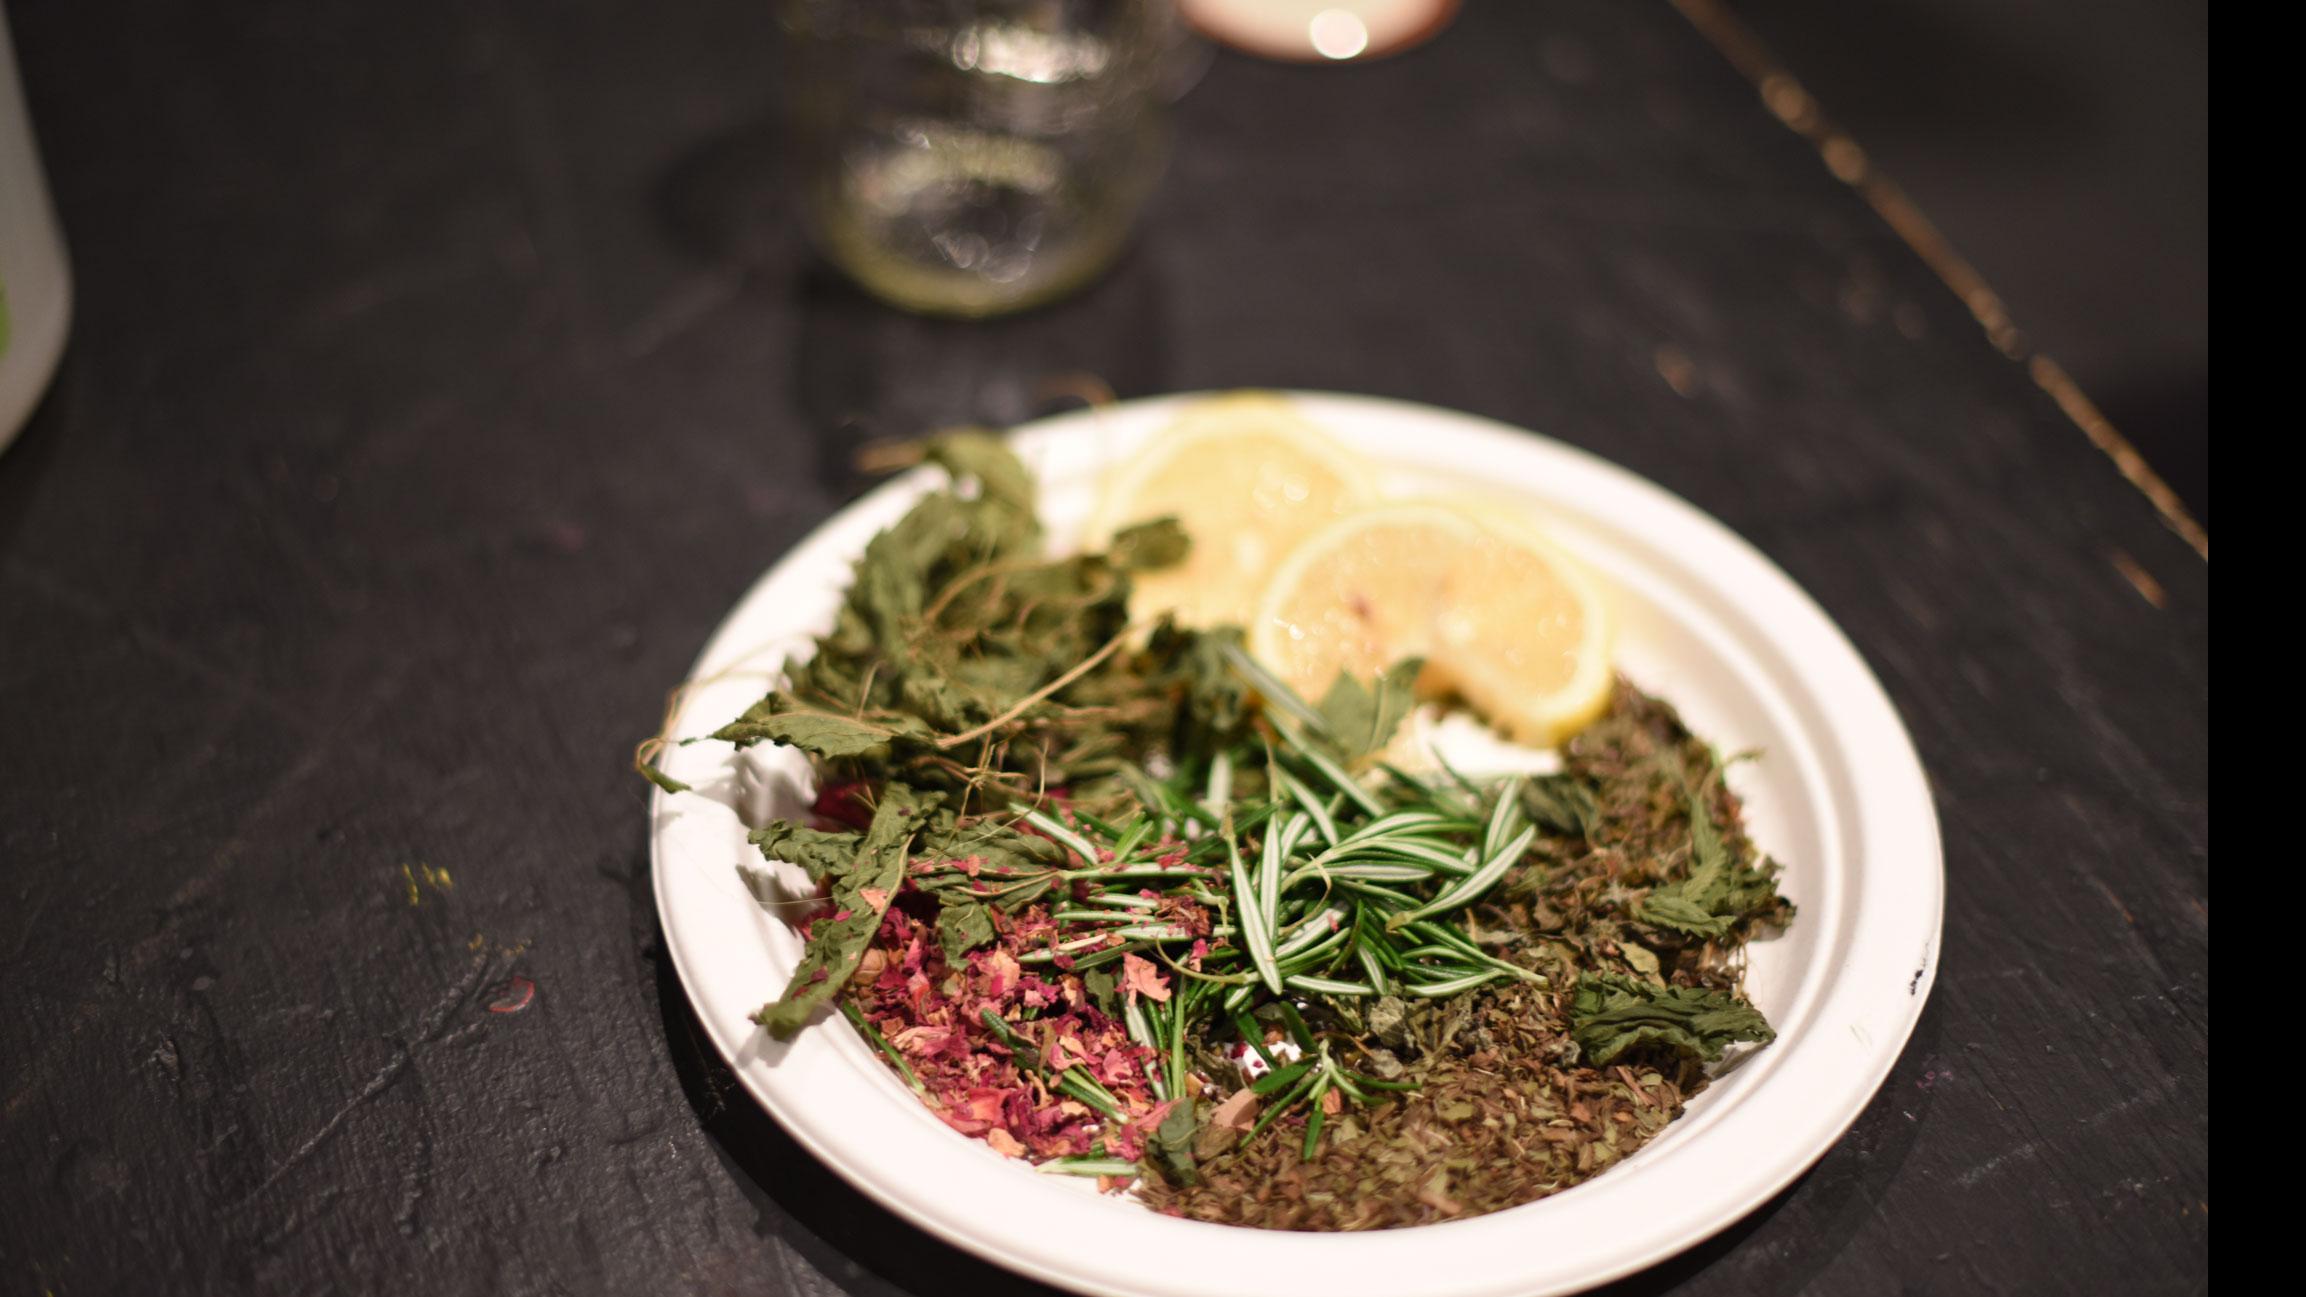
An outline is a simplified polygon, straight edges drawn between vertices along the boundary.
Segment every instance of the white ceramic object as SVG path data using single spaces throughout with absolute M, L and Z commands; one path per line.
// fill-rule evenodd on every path
M 9 444 L 45 389 L 61 356 L 69 326 L 72 293 L 69 269 L 19 85 L 5 13 L 0 10 L 0 312 L 6 317 L 0 321 L 0 450 Z
M 1787 935 L 1752 947 L 1747 990 L 1781 1033 L 1775 1044 L 1742 1057 L 1648 1147 L 1598 1178 L 1541 1202 L 1470 1220 L 1358 1235 L 1289 1234 L 1176 1220 L 1062 1177 L 1043 1176 L 951 1131 L 923 1108 L 843 1020 L 820 1020 L 788 1043 L 771 1042 L 746 1016 L 781 990 L 801 951 L 797 935 L 754 903 L 735 872 L 752 855 L 740 817 L 797 812 L 806 765 L 789 749 L 733 754 L 715 743 L 672 749 L 664 768 L 700 791 L 654 801 L 654 882 L 669 951 L 703 1023 L 743 1084 L 812 1153 L 889 1209 L 935 1235 L 1034 1278 L 1087 1293 L 1200 1297 L 1220 1275 L 1230 1290 L 1274 1297 L 1492 1297 L 1573 1291 L 1632 1272 L 1690 1246 L 1756 1208 L 1820 1157 L 1862 1111 L 1905 1043 L 1935 974 L 1943 880 L 1937 825 L 1922 768 L 1891 704 L 1852 646 L 1816 605 L 1759 552 L 1682 500 L 1612 464 L 1557 442 L 1462 414 L 1371 398 L 1297 393 L 1302 410 L 1378 462 L 1400 495 L 1476 490 L 1521 506 L 1607 579 L 1620 608 L 1620 664 L 1633 679 L 1677 704 L 1694 730 L 1727 751 L 1760 749 L 1763 759 L 1732 767 L 1754 839 L 1787 867 L 1782 886 L 1801 911 Z M 781 560 L 738 604 L 701 657 L 675 733 L 705 734 L 758 698 L 780 662 L 829 624 L 857 554 L 938 478 L 920 471 L 888 483 L 831 519 Z M 1161 398 L 1051 419 L 1018 431 L 1014 445 L 1041 477 L 1052 536 L 1065 538 L 1087 513 L 1098 469 L 1165 425 L 1180 398 Z

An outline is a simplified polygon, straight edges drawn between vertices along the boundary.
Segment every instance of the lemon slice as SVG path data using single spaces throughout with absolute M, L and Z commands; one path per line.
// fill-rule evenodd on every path
M 1519 519 L 1487 508 L 1436 502 L 1405 502 L 1365 508 L 1309 537 L 1277 568 L 1250 626 L 1250 651 L 1306 697 L 1318 699 L 1342 670 L 1364 678 L 1407 656 L 1425 658 L 1419 693 L 1460 696 L 1518 743 L 1550 746 L 1600 714 L 1612 694 L 1611 617 L 1594 581 L 1566 554 Z
M 1088 542 L 1099 546 L 1126 525 L 1176 515 L 1193 543 L 1183 564 L 1137 578 L 1131 612 L 1140 618 L 1171 610 L 1183 624 L 1246 623 L 1277 565 L 1300 541 L 1375 496 L 1362 462 L 1277 396 L 1243 393 L 1197 402 L 1112 473 L 1089 529 Z

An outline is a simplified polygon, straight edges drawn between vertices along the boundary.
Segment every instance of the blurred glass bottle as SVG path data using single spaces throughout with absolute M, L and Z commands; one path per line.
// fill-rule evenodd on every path
M 30 414 L 54 372 L 68 332 L 71 299 L 69 268 L 32 134 L 29 116 L 19 87 L 5 12 L 0 10 L 0 449 L 4 449 Z
M 872 293 L 910 311 L 968 317 L 997 315 L 1052 301 L 1088 283 L 1114 261 L 1167 159 L 1168 129 L 1163 79 L 1180 32 L 1169 0 L 788 0 L 787 111 L 805 218 L 823 255 Z

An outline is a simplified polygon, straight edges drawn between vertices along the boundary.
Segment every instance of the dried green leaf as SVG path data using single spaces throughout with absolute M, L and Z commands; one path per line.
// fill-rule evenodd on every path
M 949 963 L 959 964 L 968 951 L 992 942 L 998 935 L 990 911 L 984 904 L 968 898 L 947 896 L 941 900 L 936 925 L 940 943 Z
M 639 773 L 651 783 L 668 793 L 677 794 L 691 791 L 691 785 L 665 774 L 654 763 L 645 763 L 638 766 Z
M 959 431 L 942 434 L 931 442 L 924 458 L 946 469 L 954 478 L 974 480 L 979 486 L 978 498 L 1031 516 L 1036 508 L 1036 488 L 1034 478 L 999 435 L 980 431 Z
M 852 974 L 880 924 L 883 909 L 903 881 L 910 845 L 925 813 L 939 800 L 934 794 L 923 796 L 902 784 L 884 787 L 873 819 L 847 866 L 831 874 L 833 912 L 812 921 L 804 953 L 783 996 L 756 1012 L 755 1020 L 780 1039 L 788 1037 L 806 1023 L 813 1012 L 836 996 Z
M 790 821 L 775 821 L 749 834 L 749 839 L 767 860 L 789 862 L 802 868 L 812 882 L 823 882 L 828 876 L 846 871 L 855 860 L 865 835 L 859 832 L 826 831 L 809 828 Z
M 1589 1063 L 1604 1067 L 1632 1048 L 1653 1046 L 1673 1050 L 1709 1062 L 1717 1060 L 1727 1045 L 1735 1041 L 1768 1042 L 1776 1034 L 1759 1011 L 1730 991 L 1657 985 L 1611 974 L 1588 974 L 1580 976 L 1571 1007 L 1572 1036 Z
M 1146 1143 L 1146 1158 L 1161 1177 L 1171 1185 L 1190 1186 L 1199 1182 L 1195 1147 L 1201 1128 L 1199 1105 L 1190 1097 L 1180 1097 L 1171 1106 L 1167 1114 Z
M 1101 1009 L 1117 1017 L 1121 1007 L 1117 998 L 1120 986 L 1120 977 L 1113 969 L 1100 968 L 1085 973 L 1082 978 L 1083 986 Z
M 1400 1047 L 1408 1044 L 1408 1004 L 1398 996 L 1386 995 L 1378 998 L 1371 1007 L 1368 1022 L 1371 1034 L 1386 1045 Z
M 1716 913 L 1703 899 L 1692 899 L 1691 889 L 1699 883 L 1694 879 L 1688 882 L 1657 888 L 1637 905 L 1637 915 L 1642 921 L 1695 936 L 1718 937 L 1727 933 L 1735 925 L 1735 914 Z
M 1013 873 L 1063 867 L 1067 858 L 1064 849 L 1046 837 L 1021 831 L 1005 823 L 980 821 L 959 825 L 949 816 L 941 814 L 921 840 L 920 854 L 923 859 L 942 861 L 978 860 L 988 870 Z
M 908 717 L 889 723 L 879 723 L 809 708 L 781 690 L 756 703 L 739 718 L 714 733 L 712 737 L 744 746 L 763 741 L 792 745 L 819 757 L 842 758 L 884 755 L 891 739 L 926 733 L 926 727 Z
M 1661 962 L 1656 954 L 1637 942 L 1627 939 L 1619 943 L 1620 956 L 1626 964 L 1649 980 L 1657 981 L 1662 979 Z
M 958 731 L 980 723 L 1004 709 L 1013 698 L 997 698 L 990 703 L 976 692 L 957 683 L 952 676 L 914 669 L 902 674 L 899 693 L 901 707 L 937 731 Z
M 1368 686 L 1346 673 L 1340 673 L 1317 706 L 1328 738 L 1344 761 L 1356 761 L 1383 748 L 1415 703 L 1413 685 L 1423 664 L 1420 658 L 1407 658 L 1380 672 Z
M 1768 869 L 1744 866 L 1732 858 L 1702 794 L 1692 790 L 1686 794 L 1691 836 L 1691 871 L 1686 879 L 1653 889 L 1636 907 L 1636 917 L 1647 923 L 1706 938 L 1721 938 L 1746 918 L 1775 910 L 1783 903 L 1776 890 L 1775 879 Z
M 1106 559 L 1120 570 L 1135 572 L 1162 569 L 1183 562 L 1190 552 L 1190 541 L 1180 522 L 1174 517 L 1164 517 L 1130 526 L 1116 533 L 1107 548 Z
M 1164 619 L 1150 635 L 1143 666 L 1153 685 L 1182 695 L 1178 731 L 1172 748 L 1178 752 L 1195 753 L 1221 751 L 1245 726 L 1250 711 L 1251 687 L 1229 663 L 1226 650 L 1241 646 L 1242 630 L 1229 626 L 1203 630 L 1181 628 Z

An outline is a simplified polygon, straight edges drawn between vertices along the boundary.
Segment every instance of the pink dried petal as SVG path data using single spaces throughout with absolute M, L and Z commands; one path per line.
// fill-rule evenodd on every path
M 987 991 L 996 997 L 1006 997 L 1016 989 L 1022 977 L 1022 967 L 1013 955 L 1004 950 L 996 949 L 984 957 L 984 966 L 988 976 Z
M 1151 962 L 1133 953 L 1124 955 L 1122 984 L 1131 997 L 1140 994 L 1155 1002 L 1166 1003 L 1171 997 L 1171 990 L 1166 980 Z
M 1142 1070 L 1132 1052 L 1118 1048 L 1107 1048 L 1099 1059 L 1098 1072 L 1099 1081 L 1108 1085 L 1125 1085 L 1140 1082 L 1142 1078 Z

